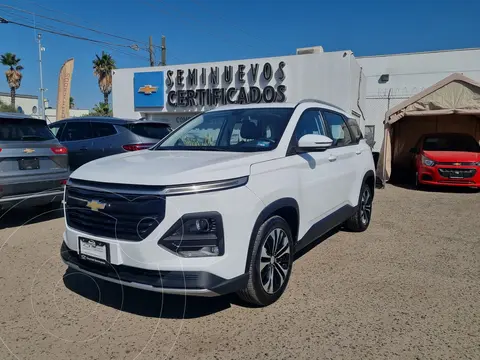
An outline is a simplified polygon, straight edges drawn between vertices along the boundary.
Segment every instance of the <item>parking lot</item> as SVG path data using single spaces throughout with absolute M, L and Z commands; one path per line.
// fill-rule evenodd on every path
M 287 291 L 279 301 L 266 308 L 248 308 L 238 303 L 234 297 L 210 298 L 187 298 L 155 294 L 104 283 L 74 272 L 67 272 L 59 257 L 63 220 L 59 211 L 47 214 L 29 213 L 12 213 L 1 220 L 0 241 L 0 336 L 3 344 L 0 348 L 0 359 L 311 359 L 480 359 L 480 321 L 479 312 L 480 273 L 480 193 L 471 191 L 439 192 L 422 192 L 388 185 L 386 190 L 377 190 L 372 224 L 368 231 L 360 234 L 337 232 L 317 243 L 297 259 Z

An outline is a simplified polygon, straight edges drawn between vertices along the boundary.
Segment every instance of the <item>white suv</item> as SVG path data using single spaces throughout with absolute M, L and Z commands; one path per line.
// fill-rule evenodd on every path
M 363 231 L 369 226 L 374 190 L 374 163 L 371 150 L 364 139 L 356 122 L 340 109 L 317 100 L 306 100 L 296 104 L 270 104 L 236 105 L 219 108 L 196 116 L 178 128 L 150 149 L 103 158 L 84 165 L 72 174 L 65 191 L 66 230 L 64 234 L 61 255 L 67 265 L 89 275 L 120 284 L 158 292 L 193 295 L 219 295 L 236 292 L 246 301 L 264 306 L 275 302 L 285 290 L 290 276 L 295 253 L 333 228 L 342 225 L 353 231 Z

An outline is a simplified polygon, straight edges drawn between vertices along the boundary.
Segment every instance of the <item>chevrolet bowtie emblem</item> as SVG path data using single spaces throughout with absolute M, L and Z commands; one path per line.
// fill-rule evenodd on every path
M 90 208 L 92 211 L 96 211 L 105 209 L 106 205 L 106 204 L 96 200 L 92 200 L 87 202 L 86 207 Z
M 158 87 L 157 87 L 150 85 L 146 85 L 144 86 L 139 88 L 138 91 L 140 93 L 142 93 L 146 95 L 150 95 L 150 94 L 158 92 L 157 91 Z
M 30 154 L 36 151 L 33 149 L 27 148 L 22 151 L 25 153 Z
M 454 166 L 459 166 L 462 164 L 460 163 L 453 163 Z

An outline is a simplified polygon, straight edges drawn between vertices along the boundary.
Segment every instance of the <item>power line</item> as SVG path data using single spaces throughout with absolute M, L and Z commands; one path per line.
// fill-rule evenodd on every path
M 91 28 L 86 27 L 72 22 L 68 22 L 60 20 L 55 18 L 51 18 L 40 14 L 35 14 L 38 16 L 43 17 L 50 20 L 67 24 L 71 26 L 77 27 L 91 31 L 108 36 L 110 36 L 140 44 L 147 46 L 149 44 L 145 41 L 139 41 L 134 39 L 130 39 L 124 36 L 108 33 L 97 29 Z M 25 0 L 30 3 L 47 11 L 56 13 L 71 17 L 74 15 L 44 6 L 35 1 L 29 0 Z M 89 24 L 86 20 L 82 19 L 82 22 Z M 147 48 L 140 48 L 143 50 L 148 51 Z M 27 11 L 22 9 L 18 9 L 18 11 Z M 154 47 L 161 48 L 160 46 L 154 45 Z
M 107 43 L 102 43 L 103 47 L 115 52 L 121 53 L 128 56 L 139 58 L 143 60 L 148 60 L 148 58 L 135 53 L 130 53 L 115 47 L 117 45 L 113 44 L 111 45 Z M 27 27 L 32 28 L 35 30 L 39 30 L 56 34 L 61 32 L 61 30 L 57 28 L 45 24 L 41 24 L 41 28 L 35 25 L 29 25 L 23 24 Z M 28 21 L 33 21 L 27 17 L 17 14 L 11 14 L 7 14 L 16 18 L 22 18 Z M 77 35 L 67 32 L 63 32 L 63 36 L 67 36 L 75 38 L 78 38 Z M 14 21 L 6 20 L 10 23 L 14 24 Z
M 76 27 L 90 31 L 100 34 L 116 38 L 135 43 L 141 43 L 146 45 L 146 43 L 144 42 L 140 42 L 136 40 L 117 35 L 105 32 L 95 29 L 87 27 L 68 21 L 61 20 L 43 15 L 39 14 L 26 10 L 18 8 L 8 5 L 0 4 L 0 6 L 8 8 L 25 13 L 26 13 L 39 17 L 60 23 Z
M 74 35 L 63 32 L 56 31 L 38 27 L 20 23 L 6 19 L 3 19 L 9 23 L 24 27 L 34 29 L 45 32 L 55 34 L 55 35 L 67 37 L 101 44 L 113 46 L 125 48 L 129 48 L 134 49 L 134 45 L 132 45 L 116 44 L 100 40 L 88 38 L 81 36 Z

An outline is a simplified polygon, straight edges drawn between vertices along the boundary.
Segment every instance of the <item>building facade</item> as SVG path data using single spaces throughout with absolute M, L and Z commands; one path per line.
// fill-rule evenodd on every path
M 373 151 L 377 156 L 380 151 L 384 136 L 384 121 L 386 112 L 393 107 L 454 73 L 460 73 L 480 83 L 480 49 L 465 49 L 431 52 L 355 57 L 351 51 L 325 52 L 304 55 L 310 49 L 298 49 L 297 55 L 280 57 L 211 63 L 115 70 L 113 77 L 113 116 L 132 118 L 146 117 L 170 122 L 174 127 L 197 113 L 230 101 L 230 94 L 236 102 L 239 88 L 246 87 L 240 97 L 246 101 L 270 101 L 273 95 L 277 101 L 296 101 L 306 98 L 320 99 L 339 106 L 359 120 L 360 125 L 373 146 Z M 252 97 L 250 89 L 254 88 Z
M 39 113 L 38 104 L 38 96 L 30 95 L 16 94 L 15 101 L 16 107 L 18 112 L 22 112 L 27 115 L 35 115 Z M 10 92 L 0 92 L 0 100 L 6 104 L 10 104 L 11 102 Z
M 362 129 L 364 125 L 361 115 L 365 97 L 365 80 L 360 67 L 351 51 L 322 53 L 208 63 L 113 70 L 113 116 L 137 119 L 141 117 L 169 122 L 174 128 L 195 114 L 223 105 L 235 103 L 245 104 L 250 103 L 295 102 L 309 98 L 320 99 L 340 107 L 357 120 Z
M 460 73 L 480 83 L 480 49 L 461 49 L 444 51 L 359 57 L 356 58 L 362 68 L 366 78 L 366 107 L 365 111 L 366 125 L 365 132 L 374 134 L 375 144 L 373 149 L 375 153 L 379 153 L 381 148 L 384 136 L 384 127 L 383 123 L 387 111 L 407 99 L 428 88 L 441 80 L 454 73 Z

